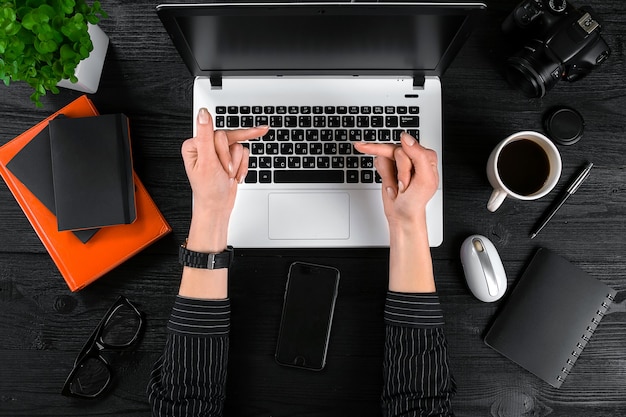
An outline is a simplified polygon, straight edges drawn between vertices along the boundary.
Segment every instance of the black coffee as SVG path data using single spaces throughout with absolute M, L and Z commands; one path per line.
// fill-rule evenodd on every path
M 549 176 L 550 168 L 550 163 L 547 155 L 541 146 L 530 140 L 523 139 L 511 142 L 502 149 L 497 164 L 497 168 L 502 182 L 512 191 L 520 195 L 528 196 L 540 190 L 544 185 Z

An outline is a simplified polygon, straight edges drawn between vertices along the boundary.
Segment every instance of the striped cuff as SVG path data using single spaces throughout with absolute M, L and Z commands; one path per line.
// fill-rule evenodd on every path
M 230 322 L 230 299 L 212 300 L 207 300 L 187 298 L 181 296 L 177 296 L 168 323 L 168 330 L 173 333 L 183 335 L 200 337 L 213 336 L 223 336 L 229 334 Z
M 444 323 L 442 310 L 441 310 L 437 293 L 403 293 L 388 291 L 385 304 L 384 313 L 384 317 L 386 324 L 394 326 L 427 328 L 434 327 L 441 327 Z

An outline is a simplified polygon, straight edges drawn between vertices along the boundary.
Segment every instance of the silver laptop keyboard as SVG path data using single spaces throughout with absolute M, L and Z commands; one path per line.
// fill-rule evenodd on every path
M 373 165 L 373 157 L 357 152 L 351 144 L 356 141 L 398 143 L 401 132 L 405 131 L 419 140 L 419 107 L 415 106 L 217 106 L 215 120 L 216 128 L 223 129 L 246 128 L 268 124 L 270 128 L 265 136 L 244 144 L 250 151 L 249 171 L 245 183 L 372 183 L 381 181 Z

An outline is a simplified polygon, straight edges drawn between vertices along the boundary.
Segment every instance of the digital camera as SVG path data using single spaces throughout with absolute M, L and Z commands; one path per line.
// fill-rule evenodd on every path
M 576 8 L 563 0 L 523 0 L 502 23 L 503 32 L 510 35 L 522 45 L 521 49 L 506 60 L 506 77 L 511 85 L 519 89 L 528 97 L 542 97 L 561 79 L 573 82 L 582 78 L 607 59 L 611 50 L 600 34 L 601 24 L 589 7 Z

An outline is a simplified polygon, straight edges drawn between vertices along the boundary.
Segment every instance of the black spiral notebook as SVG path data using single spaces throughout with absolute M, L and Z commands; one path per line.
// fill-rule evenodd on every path
M 487 333 L 484 340 L 487 345 L 545 381 L 558 389 L 564 381 L 614 299 L 617 292 L 560 256 L 542 247 L 537 251 Z

